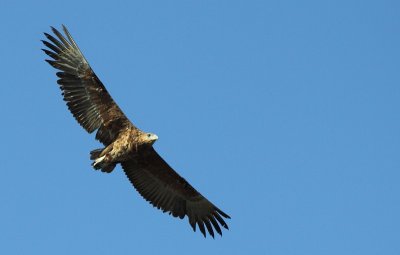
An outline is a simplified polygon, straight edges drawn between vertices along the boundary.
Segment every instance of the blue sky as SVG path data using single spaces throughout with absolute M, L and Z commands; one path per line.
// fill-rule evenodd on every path
M 400 75 L 399 1 L 134 1 L 90 2 L 72 1 L 2 1 L 0 13 L 1 40 L 0 45 L 2 83 L 0 90 L 2 144 L 0 150 L 2 176 L 0 180 L 0 254 L 223 254 L 363 254 L 400 254 L 400 132 Z M 101 146 L 78 125 L 66 108 L 56 83 L 55 71 L 45 62 L 40 41 L 50 25 L 60 28 L 61 23 L 67 26 L 93 68 L 127 116 L 143 130 L 156 133 L 160 138 L 154 148 L 199 191 L 232 217 L 228 222 L 230 230 L 212 240 L 192 231 L 187 221 L 173 218 L 151 207 L 133 188 L 119 167 L 110 175 L 91 170 L 89 151 Z

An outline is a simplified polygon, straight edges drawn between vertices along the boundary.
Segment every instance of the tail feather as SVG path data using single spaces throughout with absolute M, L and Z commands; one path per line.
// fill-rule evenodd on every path
M 116 163 L 109 163 L 111 164 L 106 164 L 103 166 L 102 166 L 101 170 L 102 172 L 111 173 L 114 169 L 116 165 Z
M 93 160 L 94 160 L 100 157 L 101 152 L 102 154 L 103 149 L 94 149 L 96 150 L 92 150 L 90 153 L 90 159 Z
M 90 159 L 95 161 L 92 163 L 92 167 L 96 170 L 100 170 L 103 172 L 111 173 L 115 167 L 116 165 L 116 163 L 105 162 L 101 161 L 104 159 L 98 160 L 100 157 L 100 156 L 104 149 L 96 149 L 90 152 Z M 105 157 L 103 156 L 102 156 L 103 158 Z

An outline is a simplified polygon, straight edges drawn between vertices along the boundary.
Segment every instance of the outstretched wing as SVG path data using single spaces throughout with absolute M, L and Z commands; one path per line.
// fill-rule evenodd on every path
M 137 191 L 148 201 L 154 206 L 176 217 L 183 218 L 188 215 L 189 222 L 195 232 L 197 224 L 201 232 L 206 236 L 205 227 L 213 238 L 214 236 L 214 229 L 222 236 L 220 225 L 227 229 L 228 227 L 223 218 L 231 218 L 204 197 L 166 163 L 152 147 L 151 149 L 143 152 L 134 159 L 121 164 L 127 176 Z
M 52 60 L 45 60 L 52 66 L 61 71 L 56 74 L 60 78 L 57 82 L 62 90 L 62 94 L 70 111 L 78 122 L 87 132 L 91 133 L 98 129 L 96 136 L 97 139 L 106 145 L 110 144 L 114 140 L 118 134 L 121 128 L 127 125 L 132 125 L 111 97 L 102 83 L 93 71 L 65 26 L 63 28 L 66 38 L 57 30 L 52 27 L 52 31 L 58 39 L 46 33 L 44 33 L 49 41 L 42 41 L 48 49 L 42 49 L 46 54 L 52 58 Z

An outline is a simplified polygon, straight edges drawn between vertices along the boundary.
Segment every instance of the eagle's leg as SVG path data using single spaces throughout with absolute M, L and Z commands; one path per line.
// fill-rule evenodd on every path
M 108 173 L 112 172 L 116 165 L 116 163 L 115 162 L 111 162 L 110 158 L 112 158 L 107 154 L 109 148 L 104 148 L 106 149 L 97 149 L 90 152 L 90 159 L 93 160 L 94 160 L 92 164 L 92 165 L 95 170 L 100 170 L 100 168 L 102 172 L 106 172 Z

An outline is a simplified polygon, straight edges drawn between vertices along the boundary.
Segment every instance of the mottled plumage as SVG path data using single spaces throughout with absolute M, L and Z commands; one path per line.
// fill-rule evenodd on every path
M 120 163 L 127 176 L 137 191 L 154 206 L 176 217 L 183 218 L 187 216 L 194 231 L 198 227 L 205 237 L 207 231 L 214 238 L 214 230 L 222 236 L 221 226 L 229 229 L 223 218 L 231 218 L 205 198 L 167 164 L 154 149 L 152 145 L 159 138 L 154 134 L 143 132 L 132 124 L 111 97 L 102 83 L 93 71 L 67 29 L 63 26 L 65 37 L 53 27 L 52 30 L 56 37 L 45 33 L 47 41 L 42 41 L 47 48 L 42 50 L 53 59 L 45 61 L 60 71 L 56 73 L 59 78 L 57 82 L 61 88 L 63 97 L 69 109 L 77 121 L 87 132 L 91 133 L 97 130 L 96 137 L 106 147 L 91 151 L 90 158 L 93 162 L 92 166 L 96 169 L 110 173 Z

